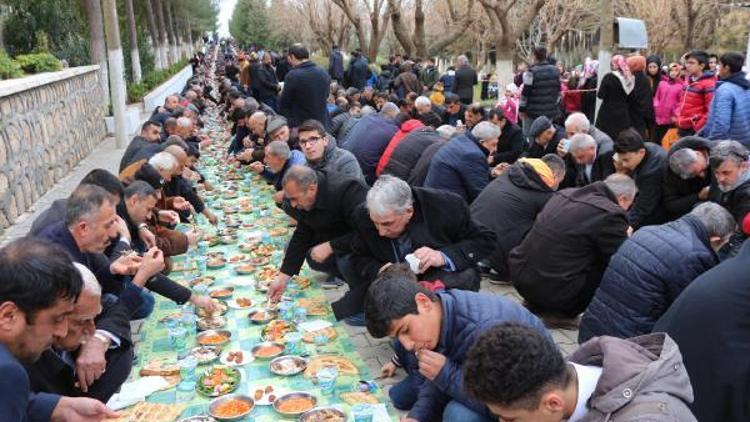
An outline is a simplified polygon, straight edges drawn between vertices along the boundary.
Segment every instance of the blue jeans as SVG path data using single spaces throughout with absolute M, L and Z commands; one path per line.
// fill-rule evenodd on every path
M 140 307 L 133 311 L 131 315 L 131 320 L 142 319 L 147 318 L 153 312 L 155 304 L 155 299 L 152 293 L 144 289 L 141 289 L 141 295 L 143 302 Z
M 402 346 L 398 340 L 393 340 L 392 345 L 400 363 L 403 368 L 407 373 L 407 377 L 397 384 L 392 386 L 389 391 L 389 396 L 394 406 L 400 410 L 407 410 L 411 409 L 418 398 L 419 391 L 425 380 L 418 371 L 418 362 L 414 354 L 408 351 Z
M 465 422 L 495 422 L 497 419 L 490 418 L 483 414 L 480 414 L 473 410 L 454 400 L 451 400 L 446 406 L 443 412 L 443 422 L 454 422 L 458 421 Z

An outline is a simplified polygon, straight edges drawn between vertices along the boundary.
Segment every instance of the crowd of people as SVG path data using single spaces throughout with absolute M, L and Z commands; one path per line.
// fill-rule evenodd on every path
M 520 71 L 501 101 L 488 109 L 473 100 L 477 74 L 464 55 L 442 76 L 432 61 L 395 56 L 376 73 L 361 52 L 353 51 L 347 68 L 343 53 L 334 47 L 327 70 L 311 62 L 309 49 L 296 43 L 280 54 L 256 49 L 243 52 L 227 41 L 193 62 L 195 73 L 182 92 L 171 95 L 156 109 L 124 152 L 117 176 L 99 168 L 90 172 L 68 198 L 57 201 L 36 219 L 28 236 L 0 250 L 0 365 L 4 370 L 0 413 L 14 420 L 98 420 L 115 414 L 103 405 L 128 378 L 135 358 L 129 321 L 150 317 L 156 295 L 211 311 L 214 303 L 169 278 L 172 259 L 197 245 L 199 234 L 175 229 L 178 224 L 197 220 L 218 223 L 196 188 L 215 189 L 200 173 L 201 150 L 213 142 L 201 129 L 206 109 L 216 107 L 226 122 L 226 164 L 257 173 L 277 191 L 273 198 L 295 227 L 267 296 L 278 302 L 290 280 L 305 265 L 326 275 L 321 284 L 347 287 L 343 297 L 331 305 L 336 318 L 354 326 L 365 326 L 372 336 L 392 338 L 394 358 L 381 369 L 384 377 L 402 369 L 407 376 L 388 391 L 394 406 L 407 412 L 404 421 L 559 421 L 563 420 L 742 421 L 750 420 L 747 311 L 750 216 L 750 86 L 742 70 L 743 54 L 730 52 L 717 57 L 695 50 L 663 69 L 659 57 L 616 56 L 597 93 L 597 63 L 590 61 L 569 73 L 542 48 L 534 50 L 535 62 Z M 549 328 L 579 329 L 580 348 L 565 359 L 555 344 Z M 513 285 L 523 304 L 479 290 L 483 276 L 493 283 Z M 597 96 L 603 100 L 597 115 L 590 103 Z

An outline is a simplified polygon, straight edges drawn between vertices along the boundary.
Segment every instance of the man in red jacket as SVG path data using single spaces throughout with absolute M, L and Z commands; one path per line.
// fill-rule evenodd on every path
M 714 75 L 708 68 L 708 56 L 706 52 L 697 50 L 693 50 L 685 55 L 685 61 L 688 83 L 683 94 L 677 115 L 677 125 L 680 137 L 693 135 L 701 129 L 702 129 L 706 122 L 709 109 L 714 93 L 716 82 Z

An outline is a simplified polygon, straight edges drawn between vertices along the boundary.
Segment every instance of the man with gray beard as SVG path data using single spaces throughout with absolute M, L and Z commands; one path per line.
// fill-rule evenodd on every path
M 712 199 L 722 205 L 732 214 L 739 225 L 741 225 L 745 217 L 750 211 L 750 160 L 750 153 L 740 142 L 727 140 L 720 142 L 713 146 L 710 153 L 709 162 L 717 183 L 720 192 L 715 192 Z M 735 256 L 742 243 L 747 237 L 739 228 L 729 242 L 728 256 Z

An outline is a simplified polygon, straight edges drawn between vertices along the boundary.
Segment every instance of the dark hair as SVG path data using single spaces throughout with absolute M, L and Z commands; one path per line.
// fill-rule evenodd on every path
M 686 60 L 691 58 L 696 60 L 699 64 L 703 64 L 705 69 L 708 63 L 708 55 L 705 51 L 697 50 L 692 50 L 685 55 L 685 60 Z
M 117 177 L 108 171 L 103 169 L 93 169 L 79 182 L 79 186 L 85 184 L 99 186 L 114 196 L 123 197 L 123 184 Z
M 163 149 L 166 149 L 167 147 L 175 145 L 179 147 L 187 153 L 189 148 L 189 144 L 188 144 L 178 135 L 170 135 L 162 145 Z
M 473 114 L 477 114 L 481 116 L 484 121 L 485 118 L 487 113 L 485 109 L 480 105 L 482 104 L 473 104 L 469 106 L 467 110 L 469 111 Z
M 85 217 L 95 212 L 99 211 L 105 202 L 115 204 L 111 194 L 101 187 L 89 184 L 81 184 L 72 192 L 68 200 L 65 217 L 65 226 L 70 227 Z
M 309 59 L 309 50 L 303 45 L 299 43 L 296 43 L 290 46 L 288 50 L 288 54 L 294 56 L 296 59 L 301 60 Z
M 173 117 L 170 117 L 165 120 L 163 127 L 164 125 L 164 130 L 167 131 L 167 129 L 172 130 L 174 130 L 177 126 L 177 119 Z
M 399 113 L 398 113 L 395 119 L 396 123 L 400 126 L 401 125 L 405 122 L 411 119 L 413 117 L 406 113 L 401 112 Z
M 425 113 L 419 114 L 417 118 L 426 126 L 430 126 L 436 128 L 442 125 L 443 121 L 441 117 L 434 111 L 430 111 Z
M 548 55 L 547 49 L 541 46 L 539 47 L 534 48 L 533 53 L 534 58 L 537 62 L 541 62 L 546 60 Z
M 135 180 L 129 185 L 125 189 L 124 194 L 124 198 L 128 199 L 135 195 L 139 200 L 144 198 L 148 196 L 154 196 L 156 192 L 152 186 L 146 182 L 141 180 Z
M 433 301 L 437 301 L 437 296 L 432 292 L 418 284 L 414 275 L 409 276 L 402 270 L 389 268 L 379 275 L 369 288 L 366 296 L 364 310 L 368 331 L 373 337 L 378 338 L 386 337 L 390 330 L 393 320 L 399 319 L 407 315 L 418 313 L 415 297 L 416 293 L 422 293 Z
M 449 94 L 445 94 L 445 99 L 444 104 L 449 105 L 455 104 L 460 102 L 460 97 L 454 93 L 447 93 Z
M 543 394 L 552 387 L 566 387 L 571 380 L 565 360 L 556 345 L 535 329 L 515 323 L 502 323 L 494 326 L 481 334 L 469 351 L 463 364 L 465 388 L 470 395 L 483 402 L 515 408 L 536 409 Z
M 719 60 L 719 56 L 715 55 L 717 54 L 712 53 L 708 54 L 709 61 L 712 58 Z
M 25 318 L 28 324 L 33 324 L 36 314 L 40 311 L 53 307 L 58 299 L 77 301 L 83 286 L 83 282 L 79 272 L 75 267 L 66 251 L 56 244 L 27 237 L 12 242 L 0 250 L 0 266 L 3 270 L 0 274 L 0 303 L 7 302 L 12 302 L 25 313 Z
M 141 127 L 141 132 L 146 131 L 150 126 L 154 126 L 160 129 L 162 124 L 156 121 L 147 120 Z
M 298 133 L 306 132 L 311 131 L 316 131 L 320 137 L 326 137 L 326 132 L 325 128 L 322 123 L 316 120 L 312 119 L 308 119 L 303 122 L 298 128 Z
M 640 134 L 634 128 L 629 128 L 619 133 L 614 142 L 614 151 L 617 153 L 623 153 L 636 152 L 645 147 L 644 141 Z
M 507 119 L 505 115 L 504 114 L 503 110 L 496 108 L 491 108 L 487 114 L 487 119 L 491 121 L 493 117 L 496 117 L 501 120 L 505 120 Z
M 373 93 L 373 100 L 376 98 L 380 98 L 387 99 L 387 95 L 386 93 L 381 91 L 376 91 L 378 92 Z
M 731 73 L 736 73 L 741 71 L 745 61 L 745 57 L 742 53 L 733 51 L 725 53 L 719 58 L 719 62 L 724 66 L 728 67 Z

